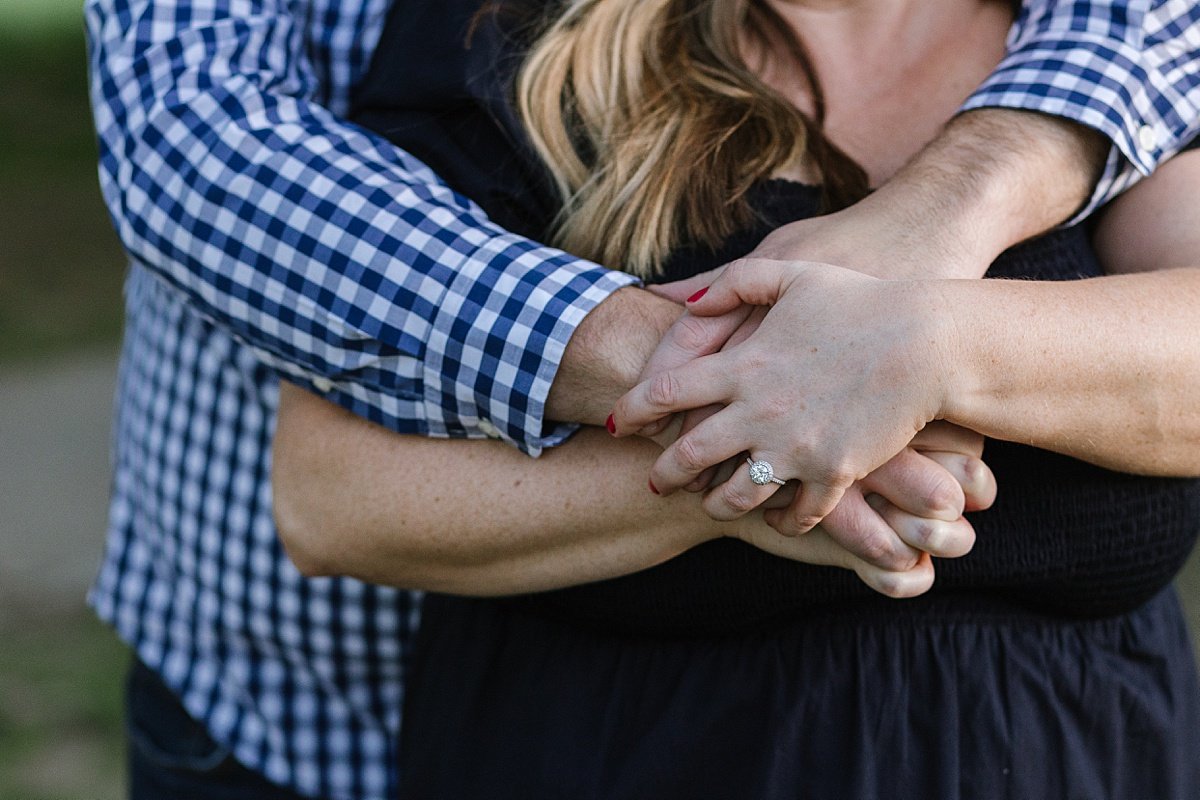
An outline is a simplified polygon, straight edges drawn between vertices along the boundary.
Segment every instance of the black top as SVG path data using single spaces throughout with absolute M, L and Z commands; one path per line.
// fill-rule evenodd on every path
M 1167 584 L 1183 564 L 1200 529 L 1200 481 L 1141 477 L 1110 471 L 1068 457 L 1011 443 L 988 441 L 985 456 L 999 483 L 999 498 L 991 510 L 969 515 L 978 535 L 974 551 L 963 558 L 939 561 L 931 601 L 952 600 L 956 607 L 1008 605 L 1057 615 L 1105 616 L 1136 608 Z M 495 221 L 534 239 L 543 235 L 556 208 L 553 193 L 508 104 L 508 85 L 533 26 L 529 16 L 482 16 L 467 47 L 468 32 L 479 0 L 397 1 L 368 76 L 356 94 L 354 118 L 425 160 L 454 188 L 479 203 Z M 661 636 L 739 630 L 768 625 L 833 604 L 885 602 L 845 570 L 796 564 L 731 539 L 704 544 L 661 566 L 618 579 L 511 600 L 543 614 L 579 623 Z M 753 229 L 736 234 L 718 253 L 693 248 L 674 253 L 666 267 L 666 281 L 686 277 L 743 255 L 777 225 L 817 214 L 817 189 L 785 181 L 767 181 L 754 190 L 750 201 L 761 217 Z M 1067 281 L 1101 274 L 1084 227 L 1078 226 L 1049 234 L 1006 251 L 989 269 L 988 277 Z

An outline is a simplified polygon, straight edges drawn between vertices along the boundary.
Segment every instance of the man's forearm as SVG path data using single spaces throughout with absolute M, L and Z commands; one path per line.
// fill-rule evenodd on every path
M 603 425 L 617 398 L 638 383 L 643 367 L 660 342 L 667 329 L 678 319 L 683 310 L 676 304 L 639 288 L 627 287 L 616 292 L 590 312 L 572 335 L 547 400 L 547 420 Z
M 1009 247 L 1064 222 L 1086 202 L 1102 170 L 1108 144 L 1102 135 L 1071 121 L 1035 113 L 1006 109 L 984 109 L 962 114 L 950 122 L 941 134 L 862 205 L 864 211 L 883 203 L 892 206 L 892 214 L 911 213 L 913 224 L 896 227 L 911 237 L 941 237 L 936 246 L 944 249 L 968 270 L 958 277 L 980 277 L 979 269 Z
M 1010 246 L 1062 223 L 1087 200 L 1104 162 L 1106 142 L 1102 136 L 1070 121 L 1020 110 L 984 109 L 960 115 L 949 123 L 941 134 L 876 191 L 858 203 L 837 213 L 784 225 L 765 239 L 752 255 L 759 259 L 828 262 L 885 279 L 980 278 L 998 255 Z

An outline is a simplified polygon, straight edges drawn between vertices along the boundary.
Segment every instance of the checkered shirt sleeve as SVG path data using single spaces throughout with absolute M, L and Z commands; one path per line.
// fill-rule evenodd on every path
M 1200 132 L 1200 4 L 1186 0 L 1092 0 L 1026 2 L 1009 36 L 1007 55 L 996 70 L 963 106 L 963 110 L 989 107 L 1020 108 L 1065 117 L 1099 131 L 1114 144 L 1092 198 L 1076 218 L 1081 218 L 1146 176 Z
M 434 436 L 501 436 L 532 455 L 566 437 L 569 427 L 543 429 L 545 400 L 571 332 L 593 306 L 633 279 L 510 234 L 493 225 L 473 203 L 447 189 L 427 167 L 383 140 L 340 120 L 351 82 L 361 74 L 381 27 L 387 2 L 328 3 L 321 18 L 305 18 L 305 5 L 274 0 L 91 0 L 86 9 L 91 48 L 93 102 L 100 143 L 102 190 L 130 256 L 187 297 L 192 306 L 251 347 L 267 365 L 367 418 L 396 431 Z

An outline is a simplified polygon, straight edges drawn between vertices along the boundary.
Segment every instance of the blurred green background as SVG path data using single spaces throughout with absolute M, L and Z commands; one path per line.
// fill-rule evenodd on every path
M 85 609 L 84 593 L 98 561 L 103 538 L 108 423 L 120 321 L 120 290 L 125 264 L 99 196 L 86 83 L 86 57 L 79 0 L 0 0 L 0 554 L 0 800 L 106 800 L 123 796 L 123 754 L 120 687 L 128 657 L 124 649 Z M 1200 631 L 1200 560 L 1194 556 L 1181 581 L 1193 628 Z
M 103 539 L 107 431 L 115 350 L 120 330 L 120 291 L 125 261 L 99 197 L 87 91 L 81 0 L 0 0 L 0 549 L 0 788 L 0 800 L 104 800 L 124 796 L 120 688 L 127 659 L 125 649 L 85 608 L 83 596 Z

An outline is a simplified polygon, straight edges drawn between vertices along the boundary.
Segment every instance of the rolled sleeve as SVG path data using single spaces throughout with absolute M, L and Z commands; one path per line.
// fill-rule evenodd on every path
M 332 96 L 321 76 L 333 73 L 305 55 L 317 51 L 340 63 L 352 49 L 355 64 L 366 63 L 371 47 L 357 39 L 365 6 L 346 3 L 315 35 L 280 2 L 251 0 L 89 0 L 87 11 L 92 66 L 92 96 L 101 151 L 101 187 L 117 229 L 134 262 L 186 299 L 188 306 L 253 349 L 260 359 L 283 375 L 394 431 L 435 436 L 483 437 L 494 431 L 531 455 L 561 440 L 571 428 L 547 426 L 543 417 L 547 395 L 571 333 L 591 308 L 634 279 L 510 234 L 491 223 L 475 203 L 449 190 L 428 167 L 386 141 L 342 120 L 331 108 L 344 104 L 345 84 Z
M 1066 118 L 1101 132 L 1112 144 L 1103 173 L 1090 200 L 1078 216 L 1083 217 L 1154 170 L 1160 162 L 1174 154 L 1200 130 L 1200 5 L 1180 2 L 1033 2 L 1027 3 L 1010 33 L 1007 56 L 963 106 L 962 111 L 989 107 L 1028 110 Z

